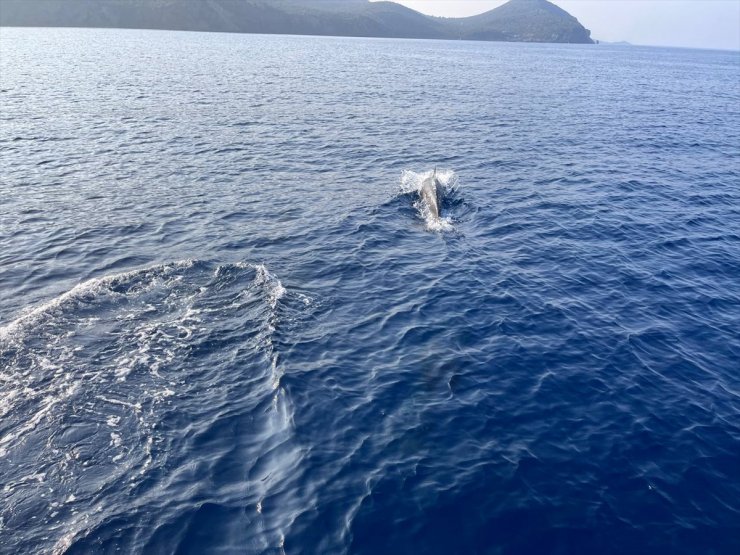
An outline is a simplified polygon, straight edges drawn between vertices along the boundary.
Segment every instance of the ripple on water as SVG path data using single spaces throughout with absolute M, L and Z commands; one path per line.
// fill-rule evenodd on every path
M 313 553 L 739 553 L 740 340 L 740 211 L 738 58 L 734 53 L 634 47 L 349 39 L 144 31 L 3 28 L 0 37 L 0 359 L 0 553 L 182 552 Z M 418 186 L 435 163 L 445 180 L 440 233 L 418 202 Z
M 229 482 L 223 484 L 225 491 L 202 492 L 218 500 L 218 495 L 257 507 L 250 530 L 269 548 L 280 544 L 284 524 L 269 504 L 301 456 L 293 439 L 291 402 L 280 384 L 282 369 L 274 341 L 280 325 L 280 301 L 291 294 L 265 266 L 240 263 L 220 265 L 188 260 L 90 279 L 54 299 L 29 310 L 0 329 L 0 359 L 7 370 L 2 376 L 0 452 L 3 459 L 3 529 L 21 531 L 28 519 L 43 521 L 43 529 L 13 536 L 18 549 L 44 545 L 60 554 L 100 525 L 134 511 L 146 511 L 154 502 L 166 515 L 176 509 L 180 493 L 152 490 L 150 481 L 166 469 L 175 476 L 193 466 L 210 465 L 220 446 L 201 461 L 178 450 L 221 426 L 224 415 L 243 418 L 252 438 L 232 445 L 244 457 L 256 459 L 237 492 Z M 102 503 L 110 490 L 123 489 L 136 499 L 132 504 Z M 219 361 L 241 370 L 222 377 L 212 370 Z M 35 461 L 38 472 L 28 474 L 28 461 Z M 299 297 L 297 306 L 305 305 L 305 297 Z

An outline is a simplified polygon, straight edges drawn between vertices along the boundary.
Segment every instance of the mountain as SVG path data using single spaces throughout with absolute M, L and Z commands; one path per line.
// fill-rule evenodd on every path
M 568 13 L 546 0 L 513 0 L 489 12 L 466 18 L 441 18 L 428 16 L 392 2 L 370 2 L 366 0 L 0 0 L 0 26 L 77 27 L 100 27 L 253 33 L 377 37 L 457 39 L 499 41 L 592 43 L 590 32 Z
M 590 31 L 581 25 L 576 18 L 554 4 L 545 0 L 510 0 L 509 2 L 491 11 L 472 17 L 453 20 L 460 32 L 460 38 L 471 40 L 502 40 L 514 42 L 591 43 Z

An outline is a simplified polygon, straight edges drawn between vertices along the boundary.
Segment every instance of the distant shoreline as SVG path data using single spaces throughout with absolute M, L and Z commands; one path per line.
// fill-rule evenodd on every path
M 7 25 L 0 25 L 0 29 L 63 29 L 141 31 L 215 34 L 257 36 L 275 36 L 319 38 L 366 39 L 448 42 L 465 42 L 522 45 L 542 45 L 546 44 L 562 46 L 613 46 L 639 49 L 643 48 L 658 49 L 670 49 L 691 50 L 713 52 L 740 53 L 740 49 L 730 49 L 688 46 L 639 44 L 626 42 L 616 42 L 600 41 L 592 44 L 584 43 L 563 43 L 524 41 L 496 41 L 477 39 L 420 38 L 406 37 L 387 37 L 343 35 L 300 34 L 280 33 L 266 33 L 222 31 L 180 30 L 161 28 L 115 27 L 71 26 Z
M 283 33 L 255 32 L 220 31 L 208 30 L 191 30 L 160 28 L 85 26 L 78 26 L 74 25 L 66 26 L 13 25 L 0 25 L 0 29 L 59 29 L 129 31 L 188 33 L 199 33 L 217 35 L 270 36 L 302 37 L 311 38 L 369 39 L 374 40 L 430 41 L 439 42 L 464 42 L 521 45 L 541 45 L 545 44 L 563 46 L 585 46 L 589 47 L 598 46 L 594 43 L 570 43 L 539 41 L 515 41 L 462 38 L 458 39 L 452 38 L 411 37 L 395 36 L 353 35 L 309 34 Z M 612 43 L 608 44 L 604 43 L 600 45 L 615 45 Z M 629 46 L 646 46 L 644 45 L 633 45 Z
M 143 0 L 37 0 L 31 2 L 23 0 L 4 0 L 0 16 L 0 26 L 140 29 L 285 35 L 492 41 L 498 42 L 568 43 L 593 44 L 591 33 L 576 18 L 547 0 L 512 0 L 494 9 L 478 15 L 464 18 L 439 18 L 427 15 L 393 2 L 369 2 L 365 0 L 283 0 L 279 1 L 257 0 L 211 0 L 207 2 L 149 2 Z

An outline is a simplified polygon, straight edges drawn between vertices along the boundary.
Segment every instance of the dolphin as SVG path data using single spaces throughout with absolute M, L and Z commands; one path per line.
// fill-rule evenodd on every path
M 441 184 L 436 175 L 436 167 L 432 175 L 424 179 L 419 194 L 421 199 L 426 205 L 430 213 L 433 217 L 438 219 L 440 217 L 439 208 L 440 202 L 439 195 Z

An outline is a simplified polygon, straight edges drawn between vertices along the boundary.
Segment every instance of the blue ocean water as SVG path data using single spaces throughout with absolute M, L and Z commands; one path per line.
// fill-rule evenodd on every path
M 0 43 L 0 553 L 114 553 L 737 554 L 740 543 L 740 53 L 672 49 L 235 35 L 141 31 L 1 29 Z M 442 184 L 442 221 L 427 217 L 416 189 L 435 166 Z

